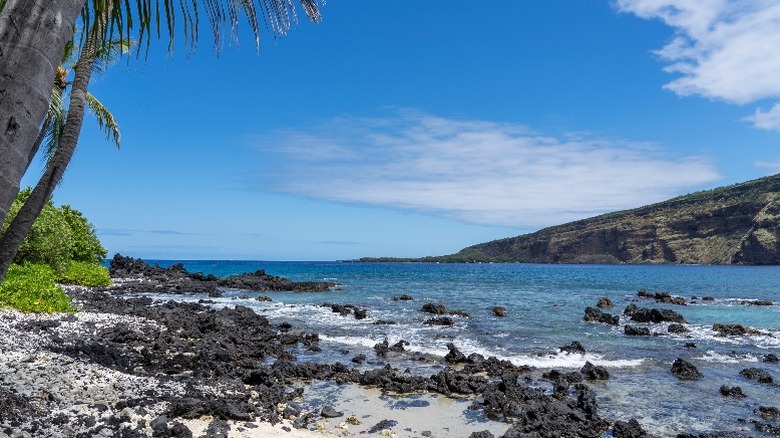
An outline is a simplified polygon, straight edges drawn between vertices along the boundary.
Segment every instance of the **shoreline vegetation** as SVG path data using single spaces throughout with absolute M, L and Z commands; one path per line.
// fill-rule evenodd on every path
M 391 418 L 378 419 L 366 415 L 368 395 L 349 412 L 335 410 L 338 400 L 312 410 L 305 403 L 312 387 L 322 384 L 363 388 L 410 399 L 429 396 L 468 400 L 470 411 L 493 427 L 500 427 L 504 437 L 648 437 L 635 418 L 601 418 L 591 385 L 610 378 L 606 368 L 588 363 L 579 370 L 540 370 L 459 350 L 454 339 L 445 358 L 421 354 L 416 360 L 441 363 L 444 369 L 426 377 L 396 367 L 390 351 L 404 352 L 404 345 L 377 344 L 374 349 L 381 366 L 359 367 L 366 358 L 356 357 L 346 364 L 296 361 L 297 352 L 315 355 L 322 352 L 318 334 L 307 328 L 274 322 L 244 306 L 213 308 L 207 300 L 192 302 L 153 299 L 141 293 L 185 295 L 192 289 L 218 297 L 224 285 L 243 284 L 242 288 L 263 294 L 280 290 L 304 292 L 336 290 L 337 284 L 312 282 L 298 283 L 260 271 L 224 278 L 189 272 L 180 265 L 163 268 L 117 254 L 111 261 L 112 285 L 95 287 L 63 286 L 77 311 L 63 314 L 32 314 L 9 310 L 0 311 L 0 376 L 0 432 L 8 436 L 155 436 L 166 437 L 279 436 L 298 437 L 330 435 L 351 436 L 366 433 L 378 436 L 415 437 L 468 436 L 472 438 L 496 437 L 487 429 L 453 434 L 443 418 L 440 430 L 416 430 Z M 673 320 L 685 324 L 674 312 L 632 307 L 631 321 Z M 614 324 L 617 317 L 600 311 L 610 303 L 599 303 L 598 308 L 586 308 L 586 321 Z M 694 366 L 680 359 L 670 371 L 682 380 L 701 376 Z M 719 432 L 681 437 L 737 437 L 743 435 Z M 640 295 L 663 301 L 675 297 L 640 291 Z M 367 310 L 343 304 L 343 309 L 357 317 Z M 582 344 L 575 341 L 560 351 L 586 351 Z M 431 406 L 425 413 L 436 418 L 439 407 Z M 725 388 L 729 394 L 742 392 L 737 388 Z M 260 294 L 255 299 L 272 300 Z

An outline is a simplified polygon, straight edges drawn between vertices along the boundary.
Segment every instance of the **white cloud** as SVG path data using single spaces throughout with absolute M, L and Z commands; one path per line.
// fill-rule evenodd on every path
M 670 63 L 664 70 L 681 75 L 664 86 L 668 89 L 682 96 L 698 95 L 738 104 L 743 104 L 780 97 L 780 58 L 777 54 L 777 49 L 780 45 L 780 1 L 770 0 L 616 0 L 619 10 L 632 13 L 644 19 L 659 19 L 675 30 L 676 35 L 668 44 L 656 52 L 663 59 Z M 766 129 L 780 129 L 777 125 Z
M 330 201 L 373 205 L 431 213 L 467 222 L 523 228 L 545 226 L 667 199 L 716 180 L 720 177 L 712 165 L 698 157 L 672 157 L 650 144 L 573 135 L 557 137 L 543 135 L 516 124 L 449 119 L 403 110 L 395 117 L 381 119 L 341 118 L 305 131 L 285 131 L 261 140 L 266 153 L 282 155 L 277 167 L 260 175 L 262 189 Z
M 771 169 L 773 173 L 780 172 L 780 161 L 756 161 L 752 164 L 758 168 L 762 168 Z
M 780 130 L 780 104 L 775 104 L 769 111 L 763 111 L 760 109 L 756 109 L 754 115 L 747 117 L 746 120 L 752 122 L 756 127 L 767 130 Z

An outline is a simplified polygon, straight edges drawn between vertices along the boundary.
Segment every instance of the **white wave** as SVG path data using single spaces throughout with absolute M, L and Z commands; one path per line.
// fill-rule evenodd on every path
M 747 354 L 738 356 L 736 355 L 719 353 L 712 350 L 708 350 L 702 355 L 694 358 L 707 362 L 722 363 L 735 364 L 749 362 L 758 362 L 759 358 L 753 355 Z
M 673 337 L 688 340 L 709 342 L 727 345 L 744 346 L 752 346 L 763 349 L 775 349 L 780 348 L 780 332 L 776 330 L 755 329 L 767 334 L 763 335 L 731 336 L 720 336 L 718 332 L 714 331 L 710 325 L 696 325 L 692 324 L 688 326 L 689 332 L 677 335 L 672 335 Z
M 458 339 L 453 342 L 458 349 L 466 355 L 477 353 L 487 358 L 493 356 L 500 360 L 506 360 L 518 366 L 524 365 L 539 368 L 567 368 L 576 369 L 580 368 L 587 362 L 602 366 L 613 368 L 622 368 L 641 366 L 645 359 L 605 359 L 602 355 L 594 353 L 578 354 L 562 352 L 555 354 L 533 355 L 521 355 L 513 354 L 500 347 L 494 348 L 486 348 L 477 341 L 472 339 Z M 446 345 L 448 342 L 433 342 L 428 338 L 406 330 L 402 330 L 392 335 L 380 339 L 361 336 L 336 336 L 320 335 L 320 340 L 347 345 L 371 348 L 376 344 L 387 339 L 390 346 L 401 340 L 409 342 L 405 347 L 406 352 L 429 354 L 443 358 L 449 351 Z

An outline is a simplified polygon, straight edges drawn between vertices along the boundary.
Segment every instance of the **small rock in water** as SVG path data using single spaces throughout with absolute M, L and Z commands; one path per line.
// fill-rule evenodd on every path
M 668 333 L 677 334 L 689 332 L 689 331 L 685 326 L 681 324 L 674 323 L 669 325 L 668 329 Z
M 684 348 L 689 349 L 693 349 L 697 348 L 696 344 L 691 342 L 687 342 L 686 344 L 685 342 Z
M 776 363 L 780 361 L 780 360 L 777 355 L 771 353 L 762 357 L 762 362 L 769 363 Z
M 741 387 L 737 386 L 730 388 L 723 384 L 720 388 L 721 395 L 726 396 L 738 398 L 742 398 L 746 397 L 741 388 Z
M 605 367 L 601 366 L 594 366 L 591 362 L 587 361 L 580 371 L 585 378 L 589 380 L 609 380 L 609 374 Z
M 677 358 L 672 365 L 671 370 L 672 374 L 679 378 L 681 380 L 695 380 L 703 377 L 703 374 L 692 364 L 682 359 Z
M 625 335 L 630 336 L 650 336 L 650 332 L 649 328 L 645 327 L 638 327 L 630 325 L 624 325 L 624 331 Z
M 585 310 L 585 315 L 583 318 L 584 321 L 589 322 L 597 322 L 604 323 L 612 325 L 617 325 L 619 322 L 619 316 L 606 313 L 602 312 L 598 308 L 588 307 Z
M 769 300 L 744 300 L 740 303 L 743 305 L 768 306 L 772 306 L 773 302 Z
M 378 433 L 386 429 L 389 429 L 397 425 L 397 421 L 384 419 L 378 423 L 371 428 L 367 433 L 371 434 L 374 433 Z
M 477 432 L 472 433 L 469 437 L 470 438 L 495 438 L 493 434 L 487 430 L 483 431 Z
M 765 370 L 758 368 L 753 367 L 744 369 L 739 372 L 740 375 L 750 380 L 755 380 L 760 383 L 771 384 L 773 383 L 773 379 L 769 372 Z
M 409 301 L 413 300 L 413 297 L 407 294 L 403 294 L 399 296 L 393 296 L 392 299 L 394 301 Z
M 563 352 L 581 354 L 586 354 L 586 350 L 579 341 L 572 341 L 572 343 L 568 346 L 563 346 L 559 348 Z
M 320 413 L 321 416 L 327 418 L 335 418 L 340 417 L 344 415 L 343 412 L 336 411 L 334 407 L 330 405 L 325 405 L 327 406 L 323 407 Z
M 760 406 L 755 412 L 757 414 L 761 416 L 765 420 L 777 420 L 780 416 L 780 409 L 773 407 Z
M 506 316 L 506 308 L 502 306 L 493 306 L 491 310 L 494 315 L 498 317 L 502 317 Z
M 717 323 L 713 325 L 712 330 L 717 332 L 719 336 L 738 336 L 755 335 L 759 335 L 764 334 L 757 330 L 738 324 L 721 324 Z
M 612 434 L 613 438 L 646 438 L 648 435 L 637 420 L 632 418 L 628 422 L 620 421 L 615 422 Z
M 597 307 L 600 308 L 604 309 L 609 308 L 613 308 L 613 304 L 609 298 L 607 297 L 600 297 L 597 303 Z
M 447 312 L 445 306 L 431 303 L 426 303 L 421 307 L 420 311 L 422 312 L 436 314 L 446 314 Z
M 357 364 L 361 364 L 366 360 L 366 356 L 363 354 L 358 354 L 358 355 L 352 358 L 351 360 L 352 362 Z
M 429 319 L 424 322 L 425 325 L 453 326 L 454 322 L 451 317 L 435 317 Z

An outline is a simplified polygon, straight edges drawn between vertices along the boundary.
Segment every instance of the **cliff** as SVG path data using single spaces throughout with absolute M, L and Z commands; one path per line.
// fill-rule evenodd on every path
M 512 261 L 546 263 L 671 263 L 694 264 L 780 264 L 780 243 L 778 239 L 780 228 L 780 174 L 739 184 L 700 192 L 631 210 L 607 214 L 548 228 L 529 234 L 497 240 L 468 247 L 453 255 L 430 259 L 466 261 Z

